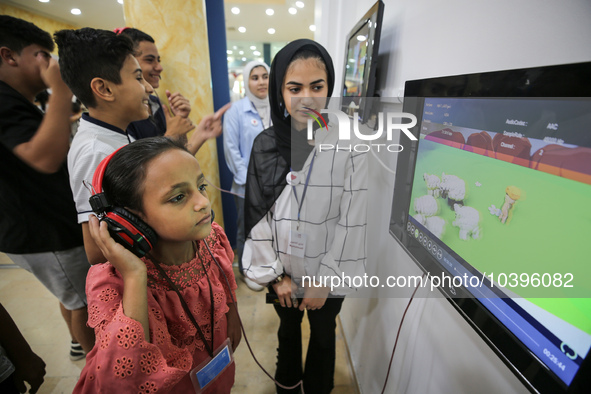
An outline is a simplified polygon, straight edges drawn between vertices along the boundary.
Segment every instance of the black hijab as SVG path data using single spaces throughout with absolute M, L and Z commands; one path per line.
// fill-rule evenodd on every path
M 269 95 L 273 126 L 263 131 L 256 137 L 251 154 L 247 176 L 245 203 L 245 235 L 249 234 L 251 230 L 270 209 L 287 184 L 286 177 L 292 167 L 295 170 L 300 170 L 313 148 L 308 142 L 306 132 L 292 132 L 291 121 L 291 116 L 287 113 L 282 94 L 282 89 L 285 76 L 290 64 L 299 52 L 308 51 L 316 53 L 323 61 L 326 66 L 327 78 L 328 98 L 332 95 L 334 84 L 334 69 L 331 57 L 324 47 L 314 41 L 307 39 L 300 39 L 292 42 L 287 45 L 277 53 L 271 65 Z

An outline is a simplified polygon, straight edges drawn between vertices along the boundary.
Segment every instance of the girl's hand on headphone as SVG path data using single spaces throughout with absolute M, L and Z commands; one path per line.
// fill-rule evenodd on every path
M 89 227 L 91 235 L 95 242 L 102 252 L 104 256 L 121 275 L 124 283 L 124 292 L 122 298 L 122 305 L 124 314 L 130 318 L 134 319 L 141 323 L 143 330 L 143 337 L 148 343 L 150 339 L 147 299 L 147 269 L 144 262 L 123 246 L 119 244 L 110 236 L 106 222 L 99 223 L 98 219 L 93 215 L 89 215 Z
M 145 263 L 123 246 L 116 242 L 110 235 L 108 230 L 108 226 L 106 222 L 99 223 L 99 220 L 93 215 L 89 215 L 89 227 L 91 235 L 95 242 L 102 252 L 105 257 L 121 274 L 124 278 L 130 275 L 140 275 L 147 276 L 147 271 Z

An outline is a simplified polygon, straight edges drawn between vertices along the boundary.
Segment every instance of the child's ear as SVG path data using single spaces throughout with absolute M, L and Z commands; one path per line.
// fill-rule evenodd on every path
M 144 214 L 140 211 L 131 209 L 126 207 L 125 209 L 142 220 L 143 221 L 145 221 L 146 218 Z
M 113 93 L 113 90 L 109 81 L 97 77 L 92 79 L 90 83 L 91 89 L 95 96 L 104 101 L 112 102 L 116 99 Z
M 13 52 L 10 48 L 6 47 L 0 47 L 0 54 L 1 64 L 7 64 L 11 66 L 15 66 L 18 64 L 17 63 L 13 56 Z

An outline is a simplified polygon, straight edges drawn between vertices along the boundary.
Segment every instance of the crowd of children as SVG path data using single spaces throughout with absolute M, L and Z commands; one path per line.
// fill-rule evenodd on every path
M 163 67 L 153 38 L 137 29 L 126 28 L 109 31 L 89 28 L 57 31 L 54 36 L 59 50 L 59 64 L 49 55 L 55 47 L 50 35 L 27 21 L 0 15 L 0 180 L 3 211 L 0 215 L 0 250 L 31 272 L 58 297 L 72 333 L 73 346 L 79 343 L 86 354 L 86 363 L 74 393 L 120 392 L 190 392 L 229 393 L 234 382 L 234 366 L 230 356 L 241 340 L 233 266 L 234 254 L 223 229 L 214 222 L 204 175 L 194 155 L 205 140 L 222 134 L 222 116 L 229 106 L 203 118 L 196 127 L 189 118 L 191 105 L 180 93 L 166 91 L 167 107 L 155 94 Z M 333 387 L 336 318 L 348 289 L 309 288 L 301 282 L 302 273 L 362 275 L 365 263 L 366 154 L 316 151 L 314 144 L 335 139 L 333 128 L 316 129 L 314 141 L 306 141 L 306 110 L 323 108 L 335 85 L 332 61 L 324 48 L 311 40 L 296 40 L 277 54 L 269 72 L 263 63 L 252 67 L 260 78 L 270 79 L 269 100 L 262 82 L 244 109 L 253 109 L 260 123 L 248 137 L 253 152 L 242 156 L 239 185 L 243 185 L 246 242 L 241 266 L 247 278 L 276 294 L 281 304 L 275 307 L 281 322 L 276 376 L 278 392 L 300 392 L 300 382 L 308 393 L 329 393 Z M 25 353 L 33 365 L 23 365 L 3 335 L 18 336 L 14 331 L 0 334 L 0 392 L 18 392 L 26 380 L 34 393 L 42 380 L 44 363 L 29 350 Z M 302 366 L 300 322 L 306 309 L 311 326 L 311 338 L 306 365 Z M 87 107 L 70 146 L 70 119 L 73 94 Z M 309 240 L 300 256 L 285 248 L 297 223 L 297 232 Z M 53 90 L 44 114 L 33 104 L 35 95 L 49 87 Z M 288 173 L 306 180 L 305 184 L 286 183 Z M 290 206 L 297 200 L 298 214 L 295 218 Z M 236 152 L 243 150 L 237 133 Z M 197 128 L 188 141 L 186 133 Z

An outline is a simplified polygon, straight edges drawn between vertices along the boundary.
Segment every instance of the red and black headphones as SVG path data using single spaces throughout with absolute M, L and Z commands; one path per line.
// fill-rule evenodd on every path
M 154 246 L 158 239 L 156 232 L 135 214 L 121 207 L 112 206 L 107 199 L 103 191 L 102 186 L 103 177 L 107 166 L 110 161 L 121 147 L 101 161 L 94 174 L 92 183 L 93 193 L 89 200 L 91 206 L 93 211 L 98 217 L 100 222 L 106 221 L 111 236 L 115 241 L 121 244 L 137 256 L 142 257 L 148 253 Z

